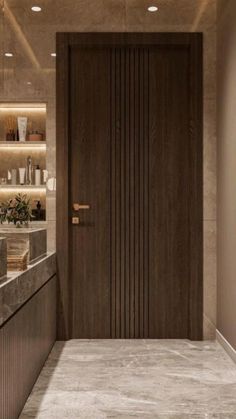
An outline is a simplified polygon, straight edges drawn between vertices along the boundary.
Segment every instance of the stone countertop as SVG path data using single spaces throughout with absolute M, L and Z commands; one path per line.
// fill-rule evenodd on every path
M 0 327 L 38 290 L 53 276 L 56 274 L 56 254 L 54 253 L 49 253 L 36 262 L 31 265 L 29 265 L 27 270 L 22 272 L 8 272 L 7 277 L 4 277 L 0 282 Z
M 39 231 L 43 231 L 47 230 L 43 227 L 35 227 L 23 228 L 25 227 L 18 228 L 11 226 L 2 225 L 0 229 L 0 232 L 1 236 L 4 236 L 4 232 L 6 235 L 7 233 L 20 234 L 32 234 Z

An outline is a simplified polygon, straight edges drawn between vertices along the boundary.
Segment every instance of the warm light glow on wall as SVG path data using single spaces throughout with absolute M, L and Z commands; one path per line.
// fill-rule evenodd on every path
M 46 112 L 46 105 L 47 104 L 38 102 L 32 103 L 26 103 L 28 102 L 20 103 L 16 102 L 14 103 L 10 102 L 5 102 L 0 104 L 0 111 L 7 112 L 13 111 L 16 112 L 24 111 L 25 112 L 35 112 L 33 111 L 40 112 Z
M 46 144 L 25 144 L 17 141 L 18 145 L 13 144 L 9 144 L 9 145 L 4 143 L 4 145 L 1 144 L 1 141 L 0 143 L 0 149 L 10 151 L 8 150 L 20 152 L 22 151 L 31 150 L 31 151 L 34 150 L 41 151 L 39 150 L 45 151 L 46 149 Z
M 1 192 L 7 192 L 11 193 L 12 192 L 19 193 L 23 192 L 28 193 L 37 193 L 42 192 L 46 193 L 46 186 L 35 187 L 20 185 L 13 185 L 12 187 L 8 185 L 0 185 L 0 188 Z
M 0 107 L 0 111 L 5 112 L 38 112 L 46 112 L 46 108 L 40 107 L 24 107 L 26 108 L 20 107 Z

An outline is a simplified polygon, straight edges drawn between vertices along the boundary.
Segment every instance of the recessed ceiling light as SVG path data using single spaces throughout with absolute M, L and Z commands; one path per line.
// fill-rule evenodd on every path
M 5 54 L 6 57 L 13 57 L 13 53 L 7 52 Z
M 158 9 L 158 7 L 156 6 L 149 6 L 148 9 L 149 12 L 156 12 Z
M 56 57 L 56 53 L 51 53 L 52 58 L 53 57 Z
M 37 12 L 41 12 L 42 8 L 39 6 L 32 6 L 31 9 L 32 11 Z
M 28 85 L 32 85 L 32 82 L 28 81 L 27 84 Z

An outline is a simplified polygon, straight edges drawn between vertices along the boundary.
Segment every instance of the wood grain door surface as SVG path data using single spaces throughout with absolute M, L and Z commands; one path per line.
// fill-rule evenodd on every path
M 57 115 L 58 152 L 57 157 L 59 211 L 57 229 L 58 272 L 60 285 L 58 318 L 59 322 L 58 335 L 64 338 L 202 338 L 202 83 L 201 38 L 200 34 L 145 34 L 60 34 L 58 38 Z M 78 213 L 72 210 L 74 203 L 88 204 L 91 209 L 81 209 Z M 79 217 L 79 224 L 72 224 L 72 217 Z

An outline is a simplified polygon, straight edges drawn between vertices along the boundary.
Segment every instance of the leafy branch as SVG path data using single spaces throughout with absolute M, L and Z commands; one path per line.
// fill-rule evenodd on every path
M 14 198 L 0 204 L 0 223 L 8 222 L 8 224 L 13 223 L 19 228 L 22 224 L 28 224 L 34 217 L 31 210 L 30 200 L 26 194 L 17 194 Z

